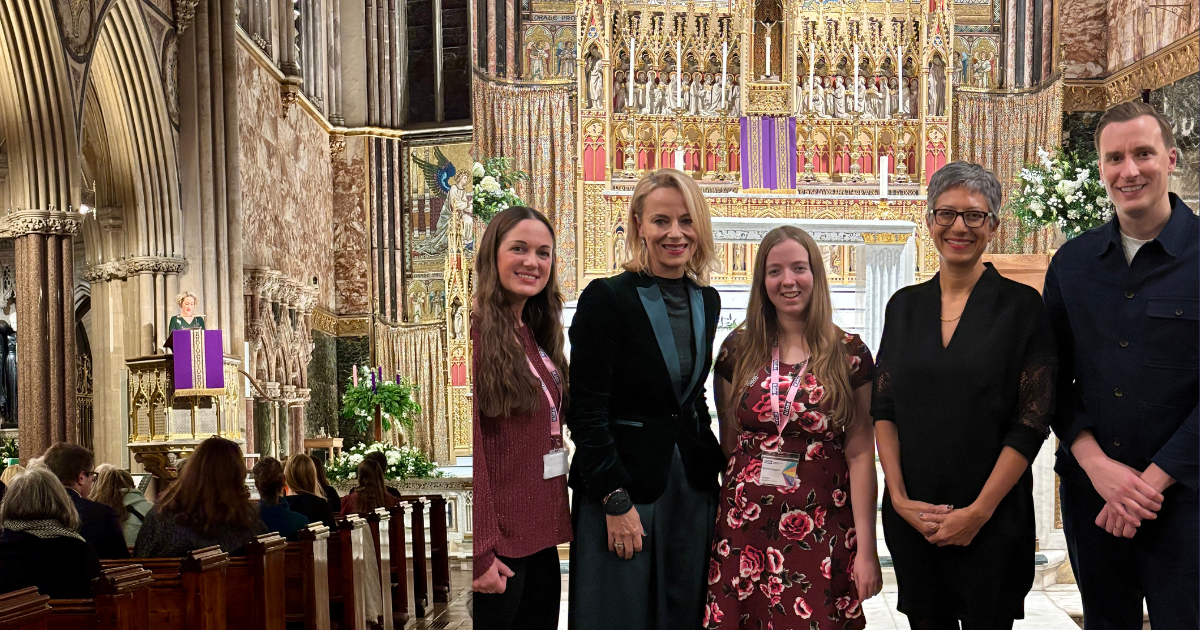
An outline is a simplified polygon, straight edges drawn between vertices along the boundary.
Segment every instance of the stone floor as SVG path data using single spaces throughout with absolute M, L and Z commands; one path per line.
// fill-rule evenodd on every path
M 470 568 L 464 570 L 451 570 L 451 590 L 449 601 L 443 604 L 436 604 L 427 612 L 424 618 L 410 618 L 404 628 L 406 630 L 466 630 L 473 627 L 467 611 L 467 603 L 471 595 L 470 588 L 472 573 Z M 410 593 L 410 599 L 409 608 L 410 614 L 414 614 L 415 608 Z

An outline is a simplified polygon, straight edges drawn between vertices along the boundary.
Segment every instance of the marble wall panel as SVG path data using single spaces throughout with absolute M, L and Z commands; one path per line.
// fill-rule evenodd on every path
M 351 377 L 354 365 L 365 366 L 370 364 L 370 339 L 366 336 L 358 337 L 339 337 L 336 344 L 337 372 L 337 400 L 340 401 L 344 395 L 346 387 Z M 366 435 L 357 431 L 352 420 L 344 418 L 339 415 L 336 436 L 344 438 L 343 446 L 346 450 L 365 440 Z
M 1071 112 L 1064 115 L 1062 142 L 1064 148 L 1071 151 L 1088 150 L 1094 150 L 1094 134 L 1101 112 Z
M 1106 73 L 1108 52 L 1106 43 L 1108 34 L 1107 13 L 1107 0 L 1062 0 L 1059 10 L 1059 33 L 1066 63 L 1066 78 L 1093 78 L 1102 76 Z
M 367 138 L 363 137 L 346 138 L 346 150 L 333 162 L 333 259 L 335 278 L 335 312 L 340 315 L 365 314 L 370 311 L 369 294 L 370 247 L 368 231 L 368 215 Z
M 320 434 L 331 435 L 335 433 L 338 427 L 338 418 L 340 411 L 340 399 L 338 395 L 337 372 L 337 338 L 322 332 L 314 330 L 312 334 L 314 348 L 308 368 L 308 374 L 310 389 L 310 399 L 306 406 L 305 418 L 306 424 L 306 435 L 312 436 Z
M 1148 56 L 1200 28 L 1200 13 L 1193 4 L 1190 11 L 1173 3 L 1169 6 L 1151 6 L 1165 4 L 1154 0 L 1107 0 L 1107 69 L 1109 73 L 1115 72 L 1139 60 Z
M 1173 122 L 1173 133 L 1177 147 L 1178 159 L 1176 170 L 1171 176 L 1169 188 L 1193 209 L 1200 208 L 1200 147 L 1200 128 L 1195 114 L 1200 108 L 1200 74 L 1193 74 L 1172 84 L 1151 92 L 1151 103 Z
M 279 81 L 238 45 L 238 90 L 240 150 L 240 175 L 243 210 L 244 265 L 248 267 L 266 267 L 279 270 L 294 280 L 309 283 L 315 276 L 319 285 L 318 305 L 331 310 L 334 304 L 333 221 L 332 173 L 328 133 L 298 105 L 293 107 L 288 118 L 282 116 Z

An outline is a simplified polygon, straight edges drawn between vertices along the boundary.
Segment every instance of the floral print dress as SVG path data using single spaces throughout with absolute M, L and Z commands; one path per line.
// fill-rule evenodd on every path
M 773 420 L 770 395 L 770 364 L 765 365 L 738 404 L 737 415 L 742 431 L 725 473 L 708 574 L 709 591 L 703 625 L 708 630 L 744 628 L 753 630 L 818 629 L 857 630 L 866 625 L 851 573 L 856 552 L 856 538 L 851 507 L 848 463 L 843 452 L 844 432 L 833 427 L 824 385 L 807 369 L 781 437 Z M 763 452 L 800 454 L 795 488 L 759 484 Z M 857 335 L 845 334 L 842 339 L 851 367 L 851 389 L 873 381 L 873 363 L 870 352 Z M 731 382 L 739 331 L 733 332 L 722 346 L 714 370 Z M 802 366 L 781 364 L 779 390 L 783 407 L 786 392 Z

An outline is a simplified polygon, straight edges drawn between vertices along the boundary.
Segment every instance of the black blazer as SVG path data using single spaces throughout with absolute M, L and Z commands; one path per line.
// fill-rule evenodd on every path
M 35 585 L 41 594 L 56 599 L 80 599 L 92 597 L 91 581 L 101 575 L 101 565 L 92 545 L 82 540 L 66 537 L 41 538 L 25 532 L 6 530 L 0 534 L 0 593 L 6 593 Z
M 76 491 L 67 487 L 67 493 L 71 498 L 80 518 L 81 524 L 80 535 L 92 544 L 98 557 L 102 559 L 126 559 L 130 557 L 126 540 L 117 513 L 109 506 L 82 498 Z
M 336 529 L 330 501 L 312 494 L 302 492 L 294 495 L 286 496 L 285 499 L 290 509 L 305 516 L 310 523 L 321 522 L 332 530 Z
M 594 280 L 582 291 L 569 333 L 571 345 L 570 380 L 571 403 L 565 419 L 576 449 L 570 471 L 569 485 L 597 502 L 618 488 L 626 489 L 635 503 L 653 503 L 665 489 L 676 444 L 679 450 L 689 481 L 695 489 L 716 491 L 724 460 L 719 443 L 711 429 L 704 385 L 712 365 L 713 342 L 721 302 L 717 290 L 688 281 L 696 352 L 691 383 L 681 383 L 680 367 L 668 315 L 656 280 L 650 275 L 626 272 L 614 277 Z

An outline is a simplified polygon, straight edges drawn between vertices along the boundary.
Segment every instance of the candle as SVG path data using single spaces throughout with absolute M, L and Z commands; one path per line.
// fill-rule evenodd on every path
M 399 385 L 401 381 L 401 377 L 399 373 L 397 373 L 396 376 L 395 384 Z
M 904 97 L 903 92 L 904 88 L 903 67 L 904 60 L 903 53 L 903 46 L 898 46 L 898 87 L 897 108 L 900 112 L 904 112 Z
M 358 386 L 358 366 L 354 364 L 352 372 L 352 378 L 353 386 L 356 387 Z
M 765 40 L 765 55 L 766 77 L 771 77 L 771 26 L 768 25 Z
M 676 107 L 680 107 L 681 95 L 681 80 L 682 68 L 681 43 L 678 39 L 676 45 L 676 66 L 675 89 L 675 103 Z
M 854 68 L 855 72 L 854 77 L 854 104 L 853 111 L 860 111 L 859 108 L 859 47 L 857 43 L 854 46 Z
M 630 67 L 628 79 L 628 92 L 627 107 L 634 107 L 634 99 L 635 65 L 634 61 L 635 39 L 631 36 L 629 52 L 630 58 Z
M 879 195 L 881 199 L 886 198 L 888 193 L 888 157 L 885 155 L 879 157 Z
M 684 170 L 684 152 L 682 149 L 676 148 L 674 155 L 674 168 L 681 171 Z
M 808 107 L 809 111 L 814 111 L 813 94 L 813 87 L 815 67 L 815 42 L 810 41 L 809 52 L 809 102 Z
M 721 95 L 722 111 L 727 110 L 727 79 L 728 43 L 727 41 L 722 43 L 722 67 L 721 90 Z

